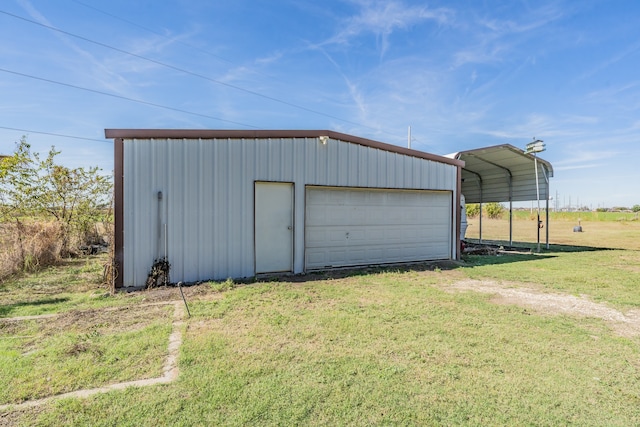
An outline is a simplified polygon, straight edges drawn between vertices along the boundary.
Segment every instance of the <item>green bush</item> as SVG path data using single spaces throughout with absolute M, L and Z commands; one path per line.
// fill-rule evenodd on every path
M 485 213 L 486 211 L 488 217 L 492 219 L 498 219 L 502 217 L 502 214 L 504 210 L 504 207 L 499 203 L 494 202 L 492 203 L 487 203 L 485 206 Z
M 486 217 L 493 219 L 499 219 L 504 211 L 504 207 L 499 203 L 493 202 L 489 203 L 483 204 L 483 212 Z M 474 218 L 478 216 L 480 212 L 480 204 L 466 204 L 466 213 L 468 218 Z
M 480 209 L 479 204 L 467 204 L 466 207 L 466 213 L 467 217 L 471 218 L 475 218 L 479 215 Z
M 211 289 L 217 292 L 224 292 L 235 288 L 236 284 L 233 279 L 227 277 L 226 281 L 220 282 L 210 282 Z

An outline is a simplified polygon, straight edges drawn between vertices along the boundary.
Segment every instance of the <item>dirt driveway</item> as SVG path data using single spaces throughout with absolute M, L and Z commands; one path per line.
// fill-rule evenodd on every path
M 551 314 L 562 314 L 585 317 L 599 318 L 605 320 L 617 334 L 627 337 L 640 336 L 640 310 L 630 310 L 624 313 L 601 303 L 597 303 L 584 296 L 577 297 L 572 295 L 544 292 L 518 283 L 465 279 L 446 286 L 446 290 L 453 291 L 472 291 L 493 294 L 492 302 L 503 304 L 515 304 L 539 312 Z

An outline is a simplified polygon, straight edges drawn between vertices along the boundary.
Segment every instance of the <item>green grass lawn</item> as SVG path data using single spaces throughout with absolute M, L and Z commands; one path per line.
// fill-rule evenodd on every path
M 186 320 L 179 360 L 180 374 L 175 383 L 106 393 L 83 399 L 63 399 L 37 408 L 8 411 L 0 419 L 15 425 L 94 425 L 142 426 L 175 425 L 536 425 L 626 426 L 640 424 L 640 337 L 633 334 L 621 335 L 604 319 L 547 313 L 511 303 L 497 303 L 492 295 L 470 291 L 453 291 L 449 285 L 462 280 L 489 280 L 543 292 L 583 295 L 624 312 L 640 307 L 640 251 L 555 246 L 541 254 L 466 257 L 462 264 L 437 267 L 425 265 L 332 274 L 315 274 L 289 281 L 260 282 L 246 285 L 208 284 L 186 289 L 192 317 Z M 95 313 L 96 322 L 86 319 L 76 327 L 54 328 L 50 333 L 42 322 L 23 322 L 17 330 L 0 329 L 0 344 L 14 348 L 0 351 L 0 379 L 8 375 L 23 379 L 2 384 L 4 402 L 18 400 L 38 377 L 11 367 L 40 352 L 42 374 L 49 365 L 51 381 L 72 382 L 77 374 L 57 366 L 67 362 L 90 366 L 76 380 L 82 387 L 137 375 L 132 367 L 161 356 L 157 344 L 142 346 L 150 334 L 163 341 L 168 333 L 169 312 L 158 310 L 139 325 L 130 315 L 115 326 L 121 308 L 134 313 L 142 298 L 153 299 L 154 291 L 131 297 L 123 296 L 91 298 L 98 290 L 75 285 L 66 290 L 68 300 L 50 303 L 46 310 L 76 317 L 78 312 L 69 301 L 77 301 L 83 312 Z M 24 285 L 13 284 L 2 290 L 13 306 L 1 317 L 38 312 Z M 115 363 L 115 357 L 131 361 L 131 371 Z M 106 305 L 112 308 L 110 322 L 101 313 Z M 140 348 L 134 357 L 126 351 Z
M 504 255 L 499 257 L 473 256 L 466 256 L 467 267 L 461 269 L 469 278 L 484 279 L 493 279 L 503 281 L 512 281 L 524 284 L 528 283 L 538 285 L 549 291 L 557 291 L 574 295 L 588 295 L 593 301 L 604 302 L 623 310 L 640 308 L 640 251 L 608 250 L 568 251 L 556 251 L 552 250 L 541 254 L 521 255 Z
M 45 319 L 0 323 L 0 404 L 17 403 L 72 391 L 125 381 L 159 376 L 162 372 L 162 366 L 166 353 L 172 307 L 157 307 L 152 310 L 139 310 L 134 320 L 130 314 L 114 311 L 104 314 L 92 311 L 75 312 L 71 315 Z
M 64 259 L 59 265 L 49 267 L 31 274 L 21 274 L 0 282 L 0 318 L 58 313 L 65 311 L 114 306 L 130 304 L 134 301 L 138 302 L 142 299 L 142 295 L 128 295 L 122 294 L 109 297 L 107 288 L 101 284 L 103 271 L 103 265 L 107 259 L 107 253 L 87 258 Z

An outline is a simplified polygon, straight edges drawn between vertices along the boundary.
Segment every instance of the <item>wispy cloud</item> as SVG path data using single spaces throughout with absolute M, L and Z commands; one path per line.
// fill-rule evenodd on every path
M 546 114 L 532 113 L 522 117 L 517 116 L 520 122 L 513 124 L 505 124 L 504 128 L 498 129 L 492 127 L 488 127 L 482 123 L 476 123 L 474 129 L 476 133 L 498 138 L 525 143 L 534 137 L 554 141 L 561 142 L 565 145 L 568 141 L 589 140 L 597 140 L 598 137 L 591 134 L 591 128 L 598 125 L 602 119 L 596 116 L 563 114 L 559 116 Z
M 127 83 L 125 79 L 105 66 L 102 61 L 98 59 L 88 51 L 81 48 L 67 36 L 63 34 L 54 31 L 53 35 L 59 39 L 69 47 L 74 52 L 82 57 L 86 63 L 90 64 L 91 68 L 97 71 L 93 76 L 98 77 L 96 82 L 101 84 L 104 87 L 122 94 L 121 86 Z M 27 0 L 19 0 L 20 4 L 31 17 L 39 23 L 52 27 L 56 27 Z M 68 61 L 60 61 L 59 59 L 58 64 L 64 64 Z M 73 63 L 71 60 L 67 63 Z M 73 70 L 76 70 L 71 66 Z
M 584 96 L 584 100 L 589 103 L 600 107 L 605 106 L 613 106 L 616 110 L 623 111 L 630 111 L 635 112 L 640 109 L 640 80 L 632 80 L 621 84 L 609 86 L 602 89 L 589 92 Z
M 426 6 L 408 6 L 399 1 L 361 0 L 354 2 L 359 8 L 359 13 L 346 19 L 345 21 L 340 23 L 340 30 L 332 37 L 321 44 L 326 45 L 349 45 L 353 39 L 365 35 L 372 35 L 376 37 L 380 57 L 384 56 L 390 45 L 389 38 L 394 31 L 406 30 L 415 25 L 428 21 L 432 21 L 442 25 L 450 21 L 452 16 L 452 10 L 443 8 L 432 9 Z
M 564 16 L 566 12 L 552 3 L 533 9 L 526 9 L 524 16 L 502 19 L 493 17 L 487 18 L 481 16 L 458 24 L 469 33 L 470 42 L 466 47 L 453 54 L 453 67 L 459 67 L 466 64 L 487 64 L 500 62 L 506 58 L 520 45 L 527 40 L 529 35 L 539 37 L 539 32 L 545 27 Z
M 107 50 L 103 56 L 99 56 L 80 46 L 74 37 L 51 29 L 51 34 L 67 46 L 70 51 L 66 53 L 67 57 L 58 57 L 54 60 L 56 65 L 67 68 L 69 74 L 83 80 L 90 79 L 90 86 L 102 88 L 117 94 L 130 96 L 135 87 L 143 87 L 151 85 L 152 81 L 149 77 L 149 71 L 160 69 L 163 65 L 132 56 L 135 55 L 146 56 L 150 54 L 158 54 L 167 50 L 169 46 L 179 43 L 182 39 L 190 37 L 190 33 L 181 34 L 172 36 L 157 34 L 144 38 L 129 38 L 126 50 L 134 55 L 128 55 Z M 18 0 L 20 4 L 32 19 L 48 27 L 58 28 L 28 0 Z M 132 75 L 146 75 L 143 80 L 129 78 Z M 91 35 L 86 38 L 92 40 Z M 116 45 L 114 49 L 120 49 Z M 63 31 L 68 29 L 59 28 Z
M 362 93 L 358 90 L 358 85 L 351 80 L 343 71 L 341 66 L 323 46 L 317 45 L 311 46 L 311 48 L 321 53 L 332 66 L 335 72 L 339 75 L 343 82 L 351 102 L 347 102 L 356 106 L 360 120 L 366 119 L 367 115 L 367 108 Z
M 640 41 L 631 44 L 627 46 L 623 49 L 619 51 L 614 54 L 608 59 L 597 64 L 591 69 L 580 75 L 577 79 L 585 79 L 593 76 L 601 72 L 622 61 L 632 55 L 640 51 Z
M 617 151 L 609 150 L 586 150 L 571 150 L 571 156 L 559 161 L 555 162 L 555 165 L 566 168 L 570 167 L 574 168 L 580 165 L 587 165 L 596 162 L 601 162 L 607 159 L 618 157 L 621 153 Z
M 554 171 L 580 170 L 583 169 L 590 169 L 602 167 L 603 163 L 589 163 L 585 164 L 563 165 L 559 165 L 557 161 L 553 165 Z

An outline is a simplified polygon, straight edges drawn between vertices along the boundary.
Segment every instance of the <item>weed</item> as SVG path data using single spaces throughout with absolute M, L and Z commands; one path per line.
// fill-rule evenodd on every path
M 224 292 L 233 289 L 237 286 L 233 279 L 229 278 L 228 277 L 225 281 L 221 282 L 210 282 L 210 286 L 213 291 L 218 292 Z

